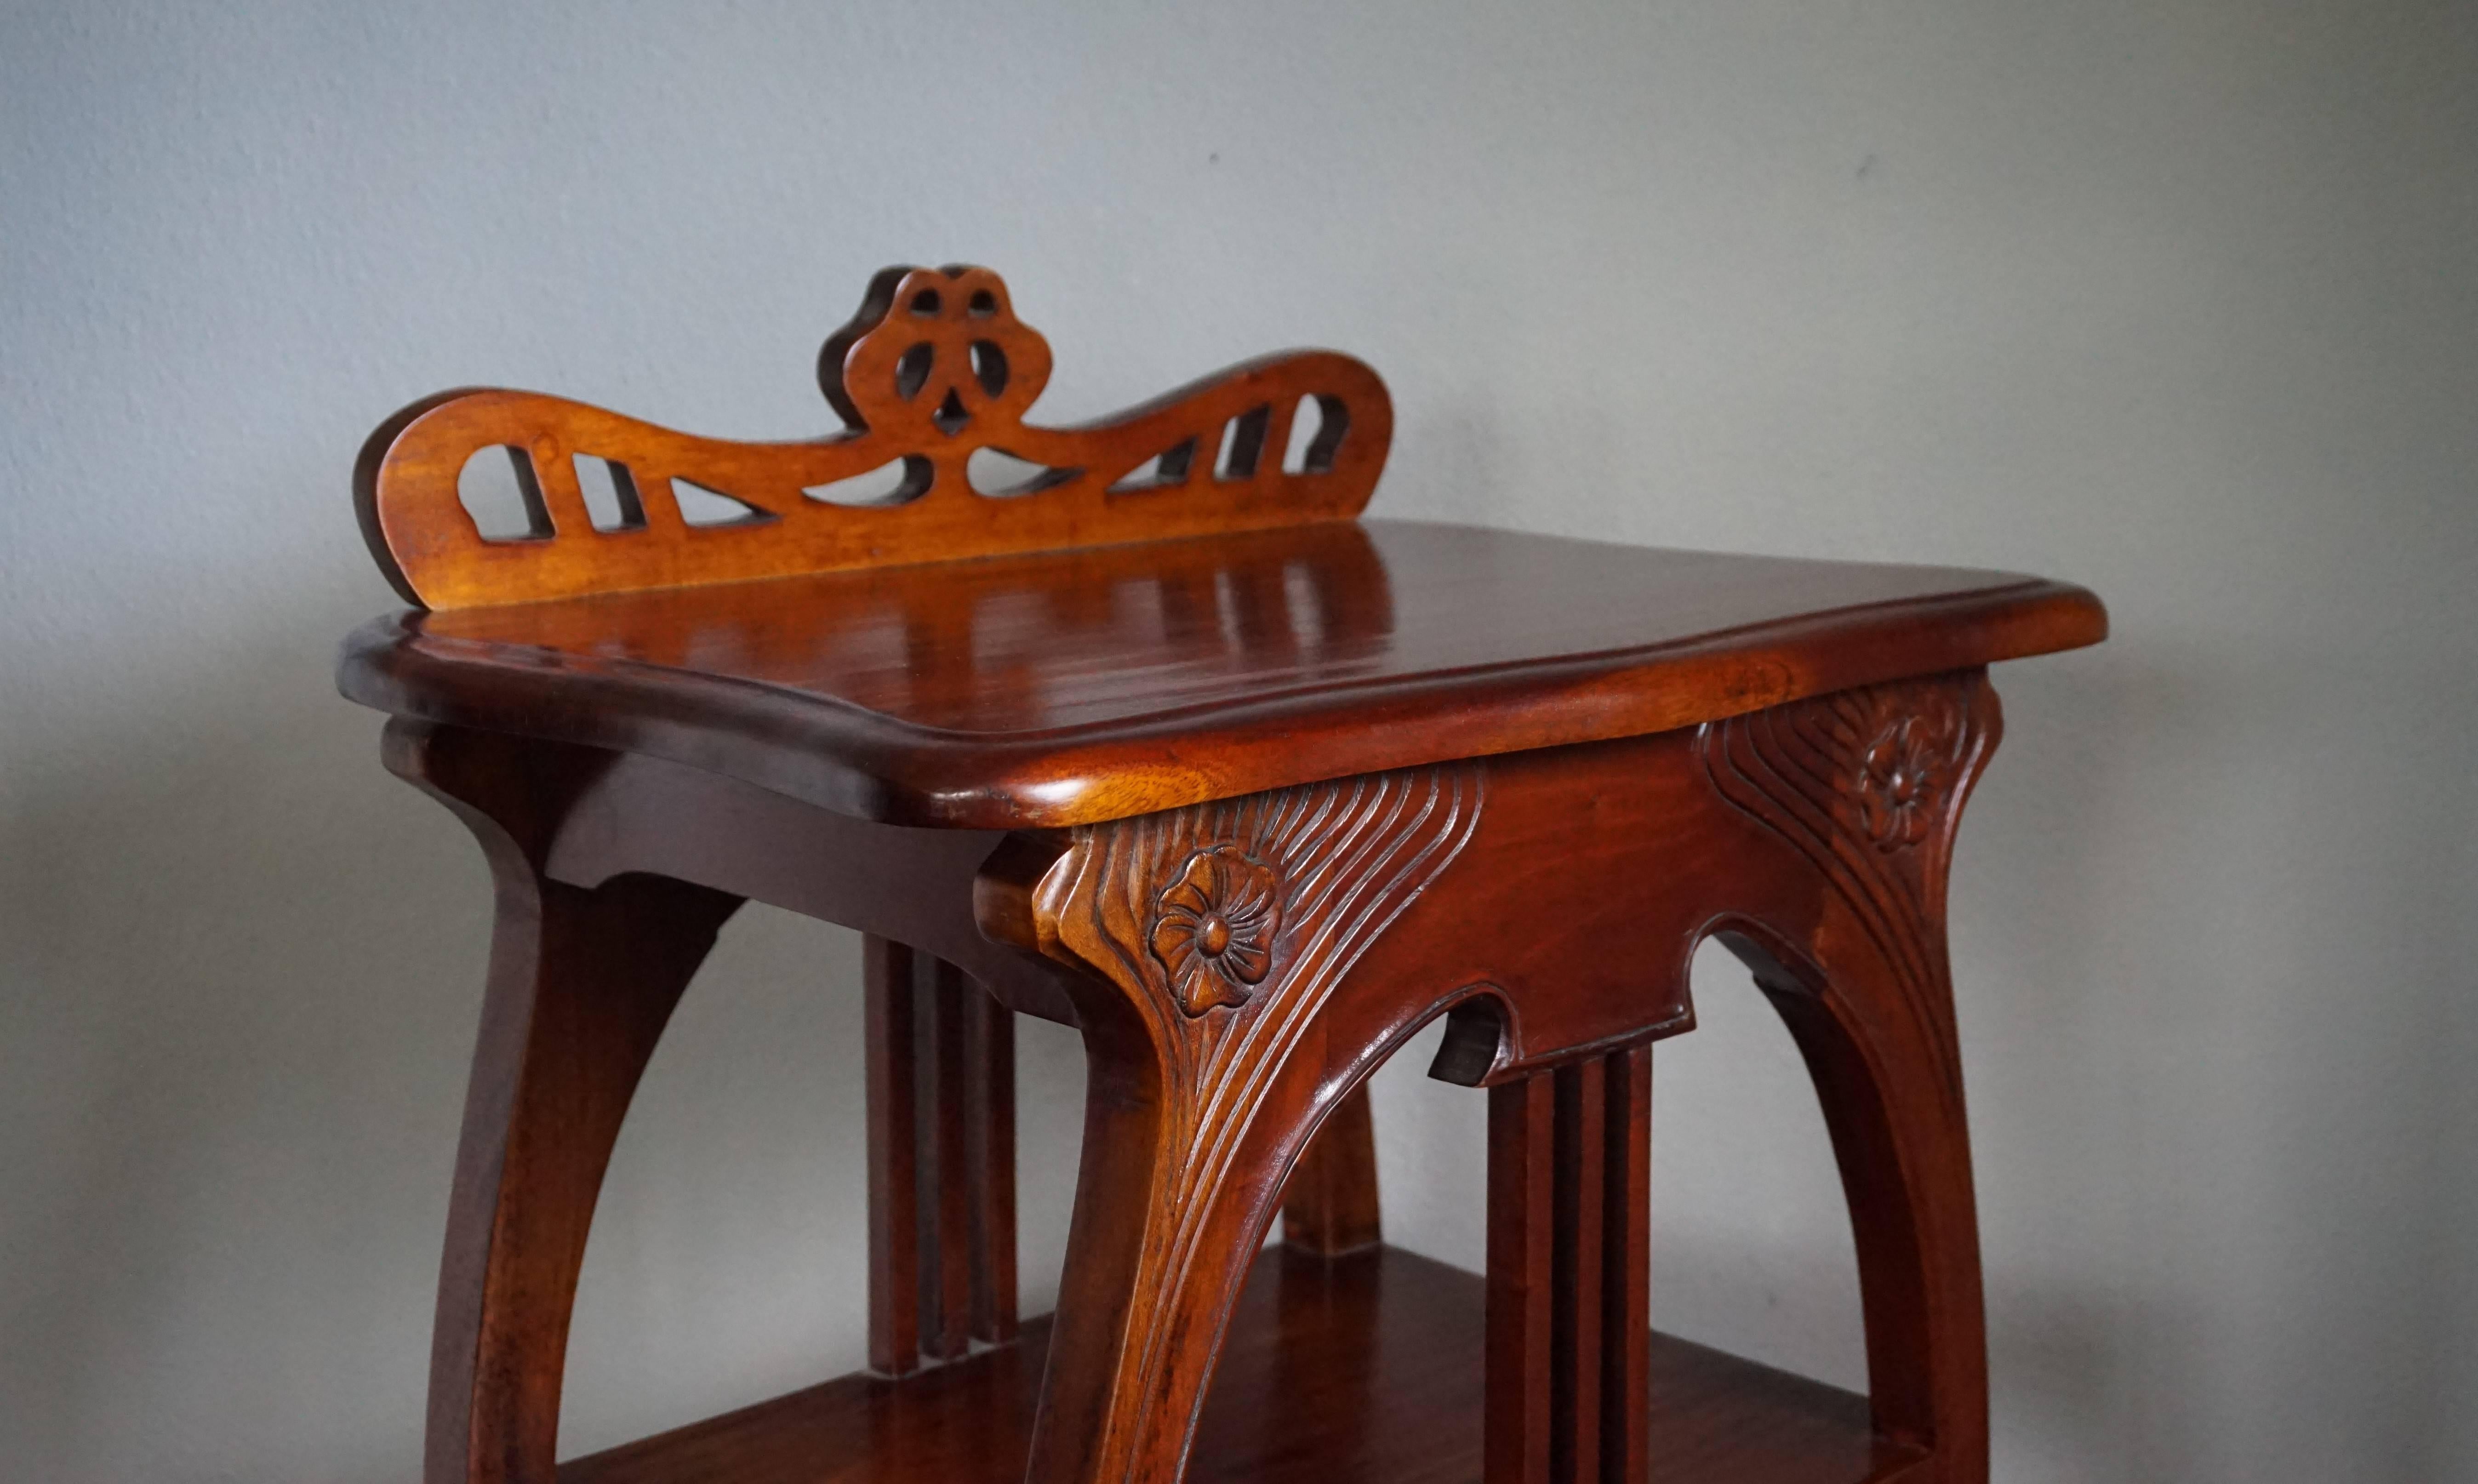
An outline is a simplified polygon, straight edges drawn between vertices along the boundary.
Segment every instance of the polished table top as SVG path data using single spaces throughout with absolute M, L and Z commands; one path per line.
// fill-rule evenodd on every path
M 1277 530 L 385 617 L 348 640 L 339 681 L 348 696 L 401 715 L 653 754 L 723 772 L 847 813 L 900 823 L 985 828 L 1075 824 L 1346 774 L 1674 729 L 1833 690 L 2079 646 L 2103 638 L 2107 617 L 2095 596 L 2073 586 L 1994 571 L 1783 559 L 1634 547 L 1469 527 L 1392 521 L 1330 521 Z

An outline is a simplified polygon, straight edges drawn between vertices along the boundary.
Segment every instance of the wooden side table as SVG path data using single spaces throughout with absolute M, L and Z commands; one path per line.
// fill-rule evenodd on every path
M 428 1431 L 429 1484 L 741 1481 L 1643 1480 L 1656 1457 L 1666 1479 L 1982 1481 L 1987 1469 L 1983 1300 L 1943 911 L 1957 817 L 1999 733 L 1988 663 L 2098 641 L 2105 613 L 2084 590 L 2012 575 L 1651 550 L 1358 516 L 1388 449 L 1391 404 L 1366 365 L 1322 351 L 1261 359 L 1080 429 L 1024 423 L 1050 357 L 986 269 L 888 270 L 820 361 L 846 434 L 763 446 L 692 438 L 554 397 L 493 390 L 447 392 L 390 418 L 364 449 L 356 491 L 373 554 L 417 610 L 373 621 L 345 645 L 343 692 L 387 713 L 386 762 L 464 817 L 494 868 L 498 916 L 439 1292 Z M 670 1012 L 726 918 L 754 898 L 868 934 L 872 1371 L 555 1469 L 566 1329 L 596 1191 L 633 1090 Z M 1864 1400 L 1651 1333 L 1646 1297 L 1651 1042 L 1691 1028 L 1687 962 L 1712 937 L 1740 956 L 1793 1032 L 1821 1095 L 1855 1221 L 1871 1387 Z M 1436 1017 L 1448 1023 L 1434 1076 L 1489 1090 L 1485 1282 L 1379 1245 L 1364 1078 Z M 1015 1304 L 1010 1012 L 1079 1026 L 1091 1065 L 1084 1151 L 1057 1314 L 1018 1322 Z M 459 502 L 459 471 L 501 446 L 516 460 L 531 529 L 488 541 Z M 689 486 L 739 502 L 720 524 L 693 519 Z M 597 508 L 577 479 L 597 459 L 609 484 Z M 1285 1245 L 1257 1253 L 1286 1197 Z

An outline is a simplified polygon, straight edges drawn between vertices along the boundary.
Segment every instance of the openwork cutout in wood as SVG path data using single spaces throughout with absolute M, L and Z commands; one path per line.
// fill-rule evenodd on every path
M 851 322 L 824 342 L 819 383 L 847 430 L 808 442 L 748 443 L 697 438 L 550 395 L 491 389 L 444 392 L 402 410 L 372 433 L 356 466 L 356 496 L 366 536 L 382 567 L 405 597 L 432 609 L 449 609 L 1254 529 L 1353 517 L 1366 504 L 1390 444 L 1391 403 L 1379 377 L 1362 362 L 1330 351 L 1295 351 L 1248 362 L 1105 420 L 1053 429 L 1023 421 L 1051 372 L 1048 342 L 1015 316 L 1004 282 L 984 267 L 885 269 Z M 459 478 L 469 457 L 496 446 L 515 462 L 529 530 L 512 539 L 486 539 L 459 498 Z M 746 517 L 709 525 L 683 518 L 678 488 L 721 494 L 749 508 Z M 608 466 L 622 519 L 594 521 L 576 473 L 583 460 Z M 1294 470 L 1283 466 L 1303 407 L 1319 417 Z M 998 483 L 973 467 L 975 455 L 1013 471 Z

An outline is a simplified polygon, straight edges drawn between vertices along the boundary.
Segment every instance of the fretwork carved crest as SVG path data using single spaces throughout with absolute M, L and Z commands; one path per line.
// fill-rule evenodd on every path
M 853 430 L 892 435 L 927 447 L 934 437 L 956 438 L 978 424 L 984 442 L 1016 427 L 1048 382 L 1051 364 L 1047 340 L 1016 318 L 1002 280 L 985 267 L 954 266 L 941 270 L 892 268 L 877 274 L 855 319 L 826 340 L 817 366 L 822 390 Z
M 1353 517 L 1365 505 L 1389 449 L 1392 413 L 1382 383 L 1364 363 L 1328 351 L 1296 351 L 1247 362 L 1114 416 L 1079 426 L 1045 427 L 1024 420 L 1051 374 L 1049 344 L 1018 317 L 1005 283 L 986 267 L 890 268 L 876 275 L 857 315 L 826 340 L 818 379 L 846 430 L 808 441 L 750 443 L 695 437 L 559 397 L 492 389 L 445 392 L 402 410 L 369 437 L 356 469 L 356 496 L 370 549 L 402 594 L 431 609 L 445 609 L 1237 531 Z M 487 536 L 460 499 L 460 479 L 473 459 L 508 460 L 517 474 L 524 529 Z M 722 496 L 728 518 L 691 520 L 682 491 Z M 587 480 L 608 484 L 609 510 L 589 506 Z

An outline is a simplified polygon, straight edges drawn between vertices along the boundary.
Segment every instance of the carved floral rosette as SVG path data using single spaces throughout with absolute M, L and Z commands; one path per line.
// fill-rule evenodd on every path
M 1929 1035 L 1950 1088 L 1959 1096 L 1961 1068 L 1948 1015 L 1929 1009 L 1951 998 L 1943 901 L 1954 836 L 1962 805 L 2002 731 L 1997 697 L 1981 670 L 1844 691 L 1707 724 L 1700 730 L 1699 747 L 1707 775 L 1723 797 L 1794 846 L 1826 877 L 1897 977 Z
M 1177 879 L 1162 889 L 1154 902 L 1149 943 L 1151 955 L 1168 975 L 1173 996 L 1189 1016 L 1199 1016 L 1215 1007 L 1243 1005 L 1271 970 L 1273 946 L 1281 925 L 1283 873 L 1233 842 L 1195 851 Z
M 1035 896 L 1043 939 L 1116 985 L 1151 1036 L 1163 1082 L 1164 1125 L 1156 1149 L 1156 1212 L 1140 1263 L 1139 1291 L 1169 1292 L 1184 1286 L 1213 1201 L 1276 1074 L 1355 961 L 1456 857 L 1478 827 L 1483 793 L 1481 767 L 1465 762 L 1298 787 L 1073 830 L 1069 851 L 1044 875 Z M 1128 1337 L 1151 1375 L 1170 1338 L 1164 1306 L 1147 1309 L 1146 1332 Z

